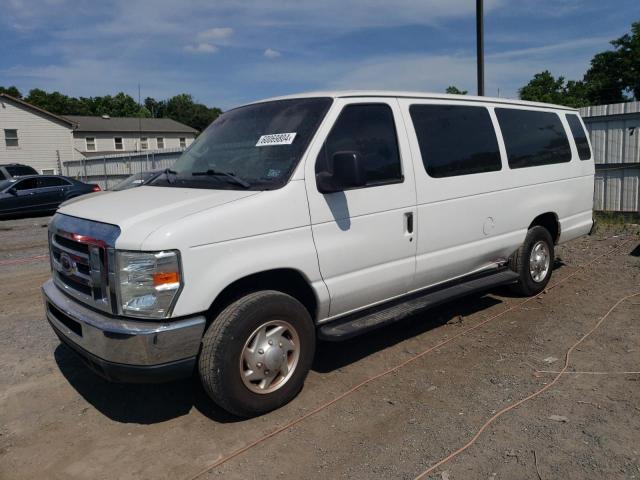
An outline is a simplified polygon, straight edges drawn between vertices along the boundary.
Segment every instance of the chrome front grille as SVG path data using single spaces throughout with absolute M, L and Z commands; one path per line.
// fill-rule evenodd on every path
M 115 298 L 112 294 L 110 283 L 114 266 L 113 261 L 113 248 L 120 229 L 114 226 L 57 214 L 53 219 L 49 228 L 49 242 L 53 279 L 57 287 L 74 298 L 90 306 L 110 313 L 114 313 Z

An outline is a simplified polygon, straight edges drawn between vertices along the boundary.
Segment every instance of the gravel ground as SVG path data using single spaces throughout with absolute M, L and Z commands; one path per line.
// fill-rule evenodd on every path
M 468 298 L 412 317 L 378 332 L 339 344 L 320 343 L 314 367 L 301 394 L 288 406 L 259 418 L 239 422 L 210 404 L 196 380 L 151 386 L 109 384 L 89 372 L 55 337 L 45 321 L 38 288 L 50 276 L 46 253 L 46 218 L 0 221 L 0 478 L 5 479 L 188 479 L 228 454 L 328 401 L 360 382 L 407 359 L 522 301 L 503 289 Z M 412 478 L 469 440 L 494 412 L 534 392 L 555 376 L 538 371 L 560 371 L 566 350 L 624 295 L 640 291 L 640 238 L 637 227 L 617 226 L 557 248 L 556 268 L 551 283 L 578 273 L 527 304 L 457 338 L 391 374 L 378 379 L 327 408 L 199 477 L 234 479 L 257 478 Z M 501 417 L 486 430 L 470 448 L 426 477 L 440 479 L 640 479 L 640 374 L 640 363 L 640 296 L 620 305 L 597 331 L 574 351 L 569 373 L 545 393 Z M 576 268 L 628 240 L 619 251 L 582 270 Z

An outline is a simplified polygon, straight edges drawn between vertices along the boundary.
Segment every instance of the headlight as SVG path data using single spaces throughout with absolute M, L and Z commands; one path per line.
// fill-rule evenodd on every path
M 179 256 L 178 251 L 170 250 L 171 251 L 150 252 L 116 251 L 117 261 L 118 291 L 119 307 L 120 313 L 126 316 L 160 319 L 168 316 L 182 286 Z

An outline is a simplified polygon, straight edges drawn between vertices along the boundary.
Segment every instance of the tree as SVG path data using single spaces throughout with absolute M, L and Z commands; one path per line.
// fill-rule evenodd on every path
M 452 85 L 453 86 L 448 86 L 445 93 L 450 94 L 465 95 L 469 92 L 467 90 L 463 91 Z
M 56 91 L 48 92 L 34 87 L 24 99 L 24 100 L 33 105 L 59 115 L 84 115 L 97 116 L 108 115 L 114 117 L 139 117 L 170 118 L 202 131 L 223 112 L 219 109 L 195 102 L 190 94 L 180 94 L 166 100 L 157 100 L 150 97 L 146 98 L 142 107 L 130 95 L 120 92 L 113 96 L 109 95 L 92 97 L 71 97 Z M 0 93 L 5 93 L 18 98 L 22 97 L 19 90 L 13 86 L 8 88 L 0 87 Z
M 589 97 L 594 103 L 603 104 L 621 102 L 630 100 L 630 96 L 640 99 L 640 22 L 632 23 L 631 35 L 626 34 L 610 43 L 615 47 L 613 51 L 606 51 L 595 55 L 591 62 L 591 66 L 585 75 L 585 80 L 589 85 Z
M 640 22 L 634 22 L 631 28 L 631 34 L 626 34 L 610 43 L 615 49 L 595 54 L 590 63 L 590 67 L 580 82 L 571 80 L 565 83 L 563 77 L 555 79 L 549 71 L 538 73 L 527 85 L 520 89 L 520 99 L 531 100 L 562 104 L 575 107 L 603 104 L 618 103 L 640 98 Z
M 565 78 L 561 76 L 556 79 L 548 70 L 534 75 L 534 78 L 525 86 L 520 89 L 519 94 L 521 99 L 525 100 L 564 105 L 577 108 L 588 105 L 589 101 L 586 95 L 586 88 L 584 82 L 569 81 L 565 83 Z
M 21 92 L 14 86 L 6 87 L 0 86 L 0 93 L 3 93 L 11 96 L 15 98 L 21 98 L 22 96 Z

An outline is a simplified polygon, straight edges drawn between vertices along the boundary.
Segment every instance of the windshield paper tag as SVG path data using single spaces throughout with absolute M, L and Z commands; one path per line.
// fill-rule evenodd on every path
M 293 132 L 291 133 L 283 133 L 264 135 L 261 136 L 255 146 L 257 147 L 277 145 L 289 145 L 293 143 L 295 137 L 297 132 Z

